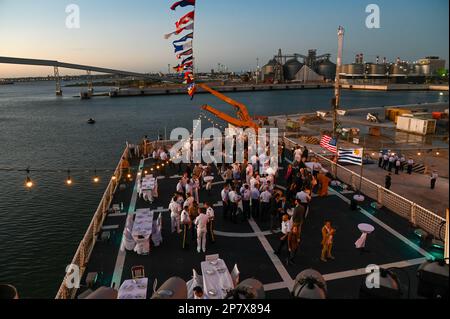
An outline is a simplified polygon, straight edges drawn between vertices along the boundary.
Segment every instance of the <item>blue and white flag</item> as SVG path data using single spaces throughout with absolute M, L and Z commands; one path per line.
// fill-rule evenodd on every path
M 193 32 L 185 36 L 178 40 L 172 42 L 174 45 L 179 43 L 188 41 L 189 39 L 193 39 L 194 34 Z
M 338 156 L 338 161 L 341 163 L 345 163 L 357 165 L 362 166 L 363 164 L 363 149 L 339 149 Z
M 190 42 L 186 42 L 185 44 L 180 45 L 176 45 L 174 44 L 175 49 L 175 53 L 182 51 L 184 51 L 192 48 L 193 43 L 191 40 Z

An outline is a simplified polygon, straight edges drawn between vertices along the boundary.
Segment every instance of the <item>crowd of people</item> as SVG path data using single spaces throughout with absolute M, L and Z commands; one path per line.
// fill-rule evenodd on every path
M 413 158 L 409 157 L 407 160 L 405 155 L 393 153 L 394 152 L 386 152 L 380 151 L 378 159 L 378 167 L 388 172 L 385 178 L 385 188 L 389 190 L 392 185 L 392 174 L 399 175 L 405 172 L 409 175 L 412 175 L 413 173 L 415 163 Z M 430 188 L 434 191 L 438 177 L 437 171 L 433 171 L 430 175 Z
M 287 255 L 285 260 L 287 265 L 295 264 L 295 257 L 300 243 L 302 231 L 309 214 L 313 194 L 321 197 L 328 196 L 328 187 L 332 177 L 314 157 L 310 158 L 309 149 L 297 147 L 293 152 L 293 162 L 285 163 L 286 149 L 282 143 L 278 149 L 278 157 L 274 156 L 277 164 L 272 166 L 274 157 L 270 157 L 258 147 L 258 153 L 249 157 L 249 152 L 245 151 L 243 163 L 224 164 L 216 163 L 216 170 L 209 164 L 178 164 L 178 172 L 181 176 L 177 183 L 169 205 L 171 224 L 171 232 L 180 236 L 182 249 L 188 249 L 193 243 L 198 253 L 206 253 L 206 242 L 215 243 L 216 239 L 214 233 L 216 217 L 214 207 L 220 207 L 224 221 L 236 224 L 251 219 L 267 224 L 272 233 L 280 235 L 278 248 L 274 252 L 281 257 L 285 250 Z M 140 145 L 129 145 L 131 157 L 153 158 L 156 163 L 170 161 L 171 168 L 176 168 L 174 163 L 170 160 L 170 152 L 163 147 L 150 143 L 146 137 Z M 334 232 L 329 221 L 322 230 L 323 240 L 323 251 L 320 259 L 325 262 L 334 258 L 331 254 L 332 240 Z M 205 189 L 210 200 L 214 172 L 218 173 L 222 179 L 216 184 L 223 184 L 220 194 L 221 203 L 216 204 L 200 199 L 201 190 Z M 124 160 L 123 169 L 129 169 L 129 162 Z M 278 167 L 278 163 L 287 164 L 281 171 Z M 266 153 L 271 145 L 266 144 Z

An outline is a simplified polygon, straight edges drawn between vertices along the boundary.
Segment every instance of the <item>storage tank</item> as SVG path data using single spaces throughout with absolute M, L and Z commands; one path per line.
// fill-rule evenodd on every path
M 367 67 L 367 71 L 369 75 L 375 77 L 386 76 L 387 70 L 386 65 L 382 64 L 368 64 Z
M 275 60 L 270 60 L 267 64 L 262 67 L 262 72 L 264 75 L 268 75 L 274 73 L 274 70 L 277 63 Z
M 356 63 L 348 65 L 347 74 L 349 76 L 364 76 L 364 64 L 357 64 Z
M 283 67 L 284 76 L 285 80 L 290 81 L 294 80 L 297 74 L 303 66 L 302 62 L 301 64 L 297 59 L 291 59 L 287 61 Z
M 344 76 L 347 75 L 348 71 L 348 64 L 343 64 L 345 65 L 342 65 L 339 71 L 339 74 Z
M 407 65 L 401 64 L 394 64 L 390 66 L 389 71 L 390 76 L 395 77 L 406 77 L 408 73 L 408 69 Z
M 317 67 L 316 70 L 317 73 L 323 76 L 327 79 L 334 79 L 336 75 L 336 64 L 335 64 L 328 60 L 323 60 L 325 61 L 320 62 Z

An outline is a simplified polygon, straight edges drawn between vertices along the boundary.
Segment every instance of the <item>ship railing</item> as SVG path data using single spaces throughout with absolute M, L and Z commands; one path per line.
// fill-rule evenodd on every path
M 118 165 L 109 183 L 85 234 L 79 245 L 71 264 L 76 266 L 79 270 L 78 278 L 82 278 L 94 247 L 97 240 L 97 236 L 101 230 L 102 226 L 111 204 L 116 190 L 122 178 L 122 164 L 123 158 L 128 159 L 129 157 L 129 150 L 127 145 L 121 157 Z M 56 295 L 56 299 L 71 299 L 75 298 L 78 289 L 73 282 L 73 273 L 69 272 L 65 276 L 63 281 Z
M 361 181 L 361 193 L 374 200 L 378 203 L 380 207 L 385 207 L 400 216 L 409 221 L 414 227 L 418 227 L 437 238 L 443 240 L 445 237 L 445 226 L 446 220 L 442 217 L 410 200 L 407 199 L 366 178 L 361 176 L 345 167 L 338 164 L 322 155 L 310 151 L 310 154 L 316 158 L 325 169 L 329 170 L 333 176 L 342 182 L 350 186 L 355 190 L 358 189 Z M 299 146 L 303 149 L 303 146 L 285 136 L 283 139 L 287 150 L 291 150 Z

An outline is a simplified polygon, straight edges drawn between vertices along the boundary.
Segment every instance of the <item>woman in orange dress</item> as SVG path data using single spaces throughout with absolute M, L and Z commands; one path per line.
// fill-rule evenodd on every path
M 321 173 L 317 175 L 317 179 L 320 185 L 320 188 L 318 194 L 320 197 L 324 197 L 328 196 L 328 191 L 329 185 L 331 181 L 325 174 Z

